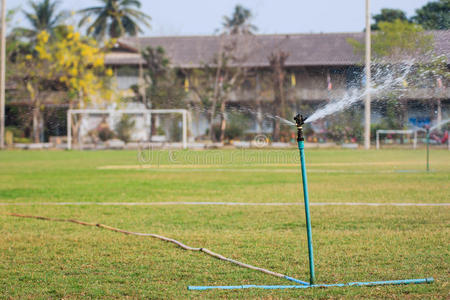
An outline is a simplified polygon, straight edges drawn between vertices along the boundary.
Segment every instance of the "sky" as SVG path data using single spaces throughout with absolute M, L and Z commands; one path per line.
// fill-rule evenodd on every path
M 365 23 L 365 0 L 232 0 L 141 0 L 142 5 L 141 10 L 152 17 L 151 28 L 145 30 L 143 35 L 150 36 L 173 35 L 206 35 L 213 34 L 215 30 L 221 27 L 223 16 L 232 14 L 235 5 L 240 4 L 252 11 L 253 15 L 252 23 L 258 27 L 258 33 L 266 34 L 281 33 L 309 33 L 332 32 L 358 32 L 363 30 Z M 407 13 L 408 17 L 412 16 L 416 10 L 431 0 L 371 0 L 371 15 L 379 13 L 382 8 L 392 8 L 401 9 Z M 92 6 L 97 6 L 100 2 L 96 0 L 60 0 L 61 8 L 73 11 Z M 20 7 L 24 9 L 28 8 L 27 3 L 31 0 L 6 0 L 8 8 Z M 26 19 L 19 13 L 13 25 L 27 26 Z

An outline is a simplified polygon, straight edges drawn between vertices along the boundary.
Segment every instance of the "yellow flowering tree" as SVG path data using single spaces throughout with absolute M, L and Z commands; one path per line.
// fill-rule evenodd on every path
M 111 98 L 109 84 L 113 71 L 104 67 L 104 56 L 106 52 L 112 44 L 112 42 L 100 48 L 95 39 L 88 37 L 81 37 L 80 33 L 75 31 L 72 26 L 67 26 L 59 35 L 60 37 L 53 42 L 48 43 L 49 34 L 44 31 L 38 35 L 37 43 L 35 49 L 37 53 L 38 60 L 43 61 L 48 61 L 51 66 L 51 73 L 66 88 L 68 95 L 70 107 L 81 107 L 93 100 L 98 99 L 107 100 Z
M 113 41 L 101 47 L 97 43 L 93 38 L 83 37 L 70 26 L 61 28 L 55 38 L 50 40 L 50 35 L 45 31 L 40 32 L 37 37 L 34 53 L 26 56 L 22 63 L 22 68 L 26 83 L 26 89 L 30 97 L 33 108 L 33 122 L 34 140 L 39 141 L 38 126 L 35 126 L 35 122 L 39 122 L 39 115 L 42 104 L 43 91 L 63 91 L 67 94 L 67 98 L 70 108 L 84 107 L 88 102 L 97 100 L 104 101 L 112 101 L 113 95 L 110 84 L 113 73 L 111 69 L 104 68 L 104 57 L 106 52 L 112 45 Z M 72 125 L 75 134 L 77 133 L 79 122 Z
M 33 140 L 36 143 L 40 141 L 40 136 L 42 120 L 43 102 L 46 96 L 46 92 L 50 90 L 57 90 L 57 87 L 52 84 L 54 82 L 54 78 L 49 60 L 43 60 L 39 58 L 37 52 L 32 52 L 28 54 L 24 53 L 18 57 L 16 65 L 11 65 L 17 69 L 12 72 L 15 76 L 11 80 L 18 82 L 21 78 L 24 83 L 23 85 L 18 84 L 19 90 L 27 93 L 32 111 Z M 38 35 L 42 42 L 48 42 L 48 34 L 42 33 Z M 14 78 L 19 76 L 20 78 Z

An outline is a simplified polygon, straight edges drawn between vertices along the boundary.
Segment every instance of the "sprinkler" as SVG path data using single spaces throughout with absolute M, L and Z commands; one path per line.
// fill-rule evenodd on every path
M 395 285 L 412 284 L 417 284 L 430 283 L 434 282 L 434 278 L 395 280 L 382 281 L 362 282 L 355 282 L 331 284 L 315 284 L 315 277 L 313 253 L 312 236 L 310 216 L 306 166 L 305 160 L 304 145 L 303 126 L 307 118 L 306 118 L 299 114 L 294 117 L 297 129 L 297 141 L 300 154 L 301 169 L 304 201 L 306 221 L 307 236 L 308 246 L 309 264 L 310 278 L 309 283 L 287 276 L 284 276 L 285 279 L 302 284 L 300 285 L 245 285 L 223 286 L 188 286 L 188 290 L 199 290 L 222 289 L 246 289 L 250 288 L 267 289 L 294 289 L 317 288 L 340 287 L 365 286 Z
M 298 148 L 300 153 L 301 167 L 302 180 L 304 200 L 307 234 L 309 261 L 310 279 L 310 283 L 312 286 L 315 282 L 314 261 L 313 254 L 312 235 L 310 218 L 309 201 L 307 178 L 306 165 L 305 161 L 304 146 L 303 128 L 306 118 L 299 114 L 294 118 L 297 128 L 297 138 Z

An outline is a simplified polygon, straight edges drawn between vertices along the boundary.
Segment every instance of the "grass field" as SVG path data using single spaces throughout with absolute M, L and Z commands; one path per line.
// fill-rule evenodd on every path
M 172 244 L 150 238 L 129 236 L 97 228 L 67 223 L 51 222 L 0 215 L 0 298 L 123 298 L 294 298 L 305 297 L 328 298 L 339 297 L 443 298 L 449 297 L 450 238 L 450 206 L 351 206 L 330 205 L 311 207 L 317 282 L 332 283 L 435 277 L 436 283 L 424 285 L 287 290 L 188 291 L 186 286 L 194 285 L 291 284 L 286 281 L 209 257 L 203 253 L 185 251 Z M 194 247 L 204 247 L 231 258 L 308 281 L 307 247 L 303 206 L 152 205 L 96 205 L 92 203 L 209 202 L 273 203 L 302 202 L 297 150 L 263 150 L 193 151 L 155 151 L 140 155 L 135 151 L 68 152 L 64 151 L 0 151 L 0 213 L 10 212 L 59 218 L 73 218 L 89 222 L 97 222 L 132 231 L 154 233 L 174 238 Z M 311 202 L 404 203 L 450 203 L 450 151 L 431 150 L 431 173 L 425 173 L 425 151 L 408 150 L 357 151 L 346 150 L 307 150 L 308 176 Z M 74 205 L 47 205 L 62 202 Z

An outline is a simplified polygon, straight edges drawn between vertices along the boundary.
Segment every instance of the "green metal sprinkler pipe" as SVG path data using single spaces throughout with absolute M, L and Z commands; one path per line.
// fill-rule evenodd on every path
M 312 237 L 310 216 L 308 191 L 307 184 L 307 177 L 305 161 L 304 146 L 304 140 L 302 127 L 306 119 L 302 115 L 297 115 L 294 119 L 296 122 L 298 133 L 297 140 L 300 153 L 301 167 L 304 198 L 306 221 L 309 258 L 310 276 L 310 285 L 306 282 L 287 276 L 284 276 L 284 278 L 302 285 L 247 285 L 225 286 L 188 286 L 188 290 L 199 290 L 222 289 L 246 289 L 250 288 L 271 289 L 302 289 L 320 287 L 318 288 L 337 287 L 364 286 L 393 285 L 406 284 L 415 284 L 430 283 L 435 282 L 433 278 L 399 280 L 364 282 L 356 282 L 332 284 L 315 284 L 314 264 L 313 255 Z M 429 169 L 428 162 L 429 129 L 427 132 L 427 170 Z
M 313 255 L 312 235 L 311 226 L 309 205 L 309 201 L 307 181 L 307 175 L 305 162 L 304 145 L 304 140 L 302 127 L 306 118 L 298 114 L 294 119 L 296 121 L 298 134 L 297 138 L 298 146 L 300 153 L 301 166 L 303 189 L 304 197 L 304 201 L 306 220 L 307 234 L 308 248 L 309 258 L 310 280 L 311 285 L 315 284 L 314 260 Z

